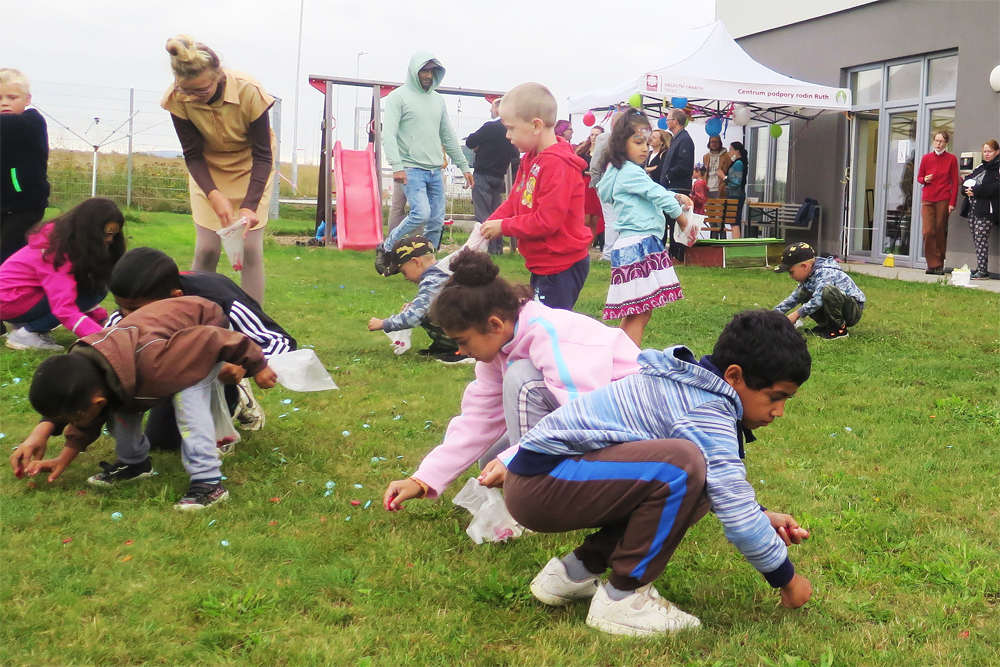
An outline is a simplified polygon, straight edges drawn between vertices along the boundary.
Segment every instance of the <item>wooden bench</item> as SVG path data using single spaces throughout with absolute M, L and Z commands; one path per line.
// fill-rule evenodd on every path
M 712 239 L 725 239 L 726 225 L 736 225 L 733 229 L 738 230 L 739 222 L 736 218 L 738 205 L 738 199 L 709 198 L 705 204 L 705 225 L 710 229 Z

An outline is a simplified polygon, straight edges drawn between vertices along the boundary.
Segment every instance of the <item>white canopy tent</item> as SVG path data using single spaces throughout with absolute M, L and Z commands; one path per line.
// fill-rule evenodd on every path
M 642 95 L 644 109 L 657 113 L 673 97 L 686 98 L 695 115 L 728 117 L 732 112 L 733 103 L 742 104 L 751 110 L 753 121 L 774 123 L 787 118 L 811 119 L 825 111 L 846 111 L 851 109 L 851 90 L 823 86 L 794 79 L 776 72 L 755 61 L 737 44 L 721 20 L 711 24 L 690 30 L 681 35 L 659 65 L 620 85 L 602 90 L 569 96 L 569 110 L 571 114 L 606 109 L 626 101 L 637 92 Z

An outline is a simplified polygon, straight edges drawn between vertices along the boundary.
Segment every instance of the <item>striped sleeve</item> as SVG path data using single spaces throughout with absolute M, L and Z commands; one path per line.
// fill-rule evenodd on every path
M 105 328 L 110 328 L 118 324 L 123 318 L 121 311 L 116 309 L 109 316 L 105 324 Z
M 230 322 L 234 330 L 246 335 L 259 345 L 267 358 L 282 353 L 291 351 L 291 346 L 287 337 L 280 333 L 268 329 L 254 312 L 239 301 L 233 301 L 229 314 Z

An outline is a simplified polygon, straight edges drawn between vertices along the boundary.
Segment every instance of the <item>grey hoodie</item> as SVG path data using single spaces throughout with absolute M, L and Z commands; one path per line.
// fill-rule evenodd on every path
M 394 172 L 409 168 L 417 168 L 429 170 L 440 168 L 444 160 L 442 145 L 449 156 L 463 172 L 469 171 L 469 167 L 449 118 L 444 98 L 436 91 L 445 74 L 445 68 L 427 51 L 419 51 L 412 56 L 409 66 L 405 83 L 387 96 L 382 128 L 384 154 Z M 430 90 L 425 91 L 419 81 L 418 72 L 426 63 L 433 63 L 434 75 Z

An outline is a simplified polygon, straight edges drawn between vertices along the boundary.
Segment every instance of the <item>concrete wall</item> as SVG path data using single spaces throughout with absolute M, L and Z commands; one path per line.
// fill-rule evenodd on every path
M 957 48 L 959 61 L 954 152 L 978 151 L 986 140 L 1000 137 L 1000 95 L 989 86 L 989 73 L 1000 61 L 1000 3 L 996 0 L 883 0 L 848 10 L 737 39 L 741 46 L 752 58 L 788 76 L 830 86 L 849 86 L 846 69 L 869 63 Z M 844 169 L 847 162 L 847 122 L 843 115 L 826 114 L 808 124 L 796 122 L 793 127 L 790 163 L 793 202 L 808 196 L 816 198 L 825 211 L 822 239 L 816 239 L 814 232 L 798 240 L 815 240 L 823 251 L 838 252 L 844 202 Z M 955 212 L 950 221 L 947 266 L 974 265 L 973 245 L 966 221 Z M 990 242 L 991 271 L 1000 271 L 997 228 L 993 229 Z
M 716 20 L 722 20 L 733 37 L 738 38 L 746 35 L 768 30 L 845 10 L 856 6 L 878 1 L 873 0 L 716 0 Z

